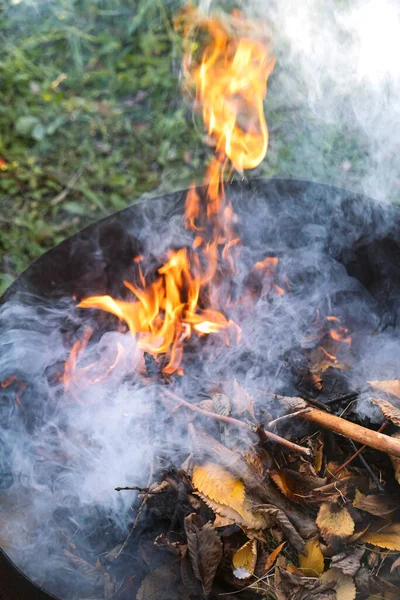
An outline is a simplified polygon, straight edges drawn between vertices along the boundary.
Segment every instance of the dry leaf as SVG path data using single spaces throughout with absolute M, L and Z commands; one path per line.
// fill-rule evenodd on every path
M 220 504 L 212 500 L 199 492 L 195 493 L 210 507 L 213 512 L 222 517 L 233 520 L 236 524 L 242 527 L 245 527 L 250 530 L 260 530 L 265 528 L 268 525 L 262 515 L 252 514 L 249 509 L 251 506 L 248 501 L 245 501 L 240 513 L 231 508 L 231 507 Z
M 100 584 L 104 585 L 104 571 L 97 568 L 78 556 L 66 550 L 63 550 L 63 553 L 80 573 L 91 582 L 91 584 L 95 586 Z
M 362 535 L 360 539 L 364 542 L 368 543 L 391 550 L 400 551 L 400 523 L 389 523 L 386 521 L 380 521 L 369 528 L 367 532 Z
M 231 413 L 231 404 L 229 398 L 225 394 L 219 393 L 215 393 L 212 397 L 212 401 L 213 411 L 218 414 L 224 416 L 229 416 Z
M 264 466 L 263 461 L 260 455 L 256 451 L 250 450 L 243 455 L 247 463 L 261 480 L 264 476 Z
M 232 561 L 234 569 L 233 572 L 234 576 L 239 579 L 247 579 L 253 575 L 257 559 L 257 544 L 255 540 L 248 540 L 233 556 Z
M 320 478 L 288 469 L 281 469 L 278 471 L 270 471 L 269 474 L 271 478 L 283 494 L 296 503 L 304 503 L 306 499 L 310 494 L 313 489 L 320 487 L 326 484 L 326 479 Z
M 179 585 L 180 577 L 180 573 L 179 562 L 172 565 L 165 565 L 155 569 L 146 575 L 142 581 L 136 596 L 136 600 L 174 600 L 178 597 L 182 600 L 189 600 L 189 593 Z
M 315 441 L 313 450 L 314 456 L 314 467 L 317 473 L 321 471 L 323 463 L 323 455 L 324 445 L 323 436 L 320 432 L 319 434 Z
M 221 540 L 210 522 L 203 525 L 201 517 L 194 512 L 184 519 L 184 523 L 190 561 L 195 577 L 202 583 L 204 594 L 207 598 L 211 592 L 213 581 L 223 553 Z
M 377 516 L 390 519 L 390 515 L 399 507 L 400 503 L 398 498 L 391 496 L 381 494 L 375 495 L 377 494 L 364 495 L 357 489 L 355 493 L 355 498 L 353 502 L 353 506 L 358 509 L 363 510 L 368 513 Z
M 201 466 L 196 465 L 193 469 L 192 483 L 194 488 L 199 492 L 213 501 L 231 508 L 240 514 L 243 507 L 245 496 L 245 487 L 243 483 L 232 475 L 229 471 L 214 463 L 208 462 Z
M 213 526 L 215 528 L 220 528 L 230 526 L 236 523 L 235 522 L 234 520 L 229 518 L 220 516 L 221 515 L 216 514 L 215 521 L 214 519 Z
M 400 458 L 390 455 L 389 456 L 390 460 L 391 460 L 394 471 L 395 478 L 398 483 L 400 483 Z M 396 432 L 390 437 L 393 437 L 397 439 L 400 439 L 400 432 Z
M 398 398 L 400 398 L 400 380 L 386 380 L 382 381 L 368 381 L 369 385 L 371 386 L 373 390 L 380 391 L 396 396 Z
M 349 576 L 344 574 L 340 569 L 336 568 L 330 568 L 329 570 L 322 574 L 321 579 L 322 583 L 327 583 L 334 582 L 335 586 L 336 596 L 336 600 L 354 600 L 356 596 L 356 588 L 353 579 Z
M 243 415 L 247 412 L 255 421 L 256 419 L 254 412 L 254 400 L 244 387 L 234 378 L 233 389 L 234 387 L 234 393 L 232 398 L 232 402 L 235 412 L 239 416 Z
M 266 560 L 264 568 L 264 572 L 268 572 L 272 567 L 274 565 L 275 561 L 282 550 L 286 543 L 287 542 L 283 542 L 269 554 Z
M 299 565 L 302 572 L 305 576 L 310 577 L 317 577 L 323 573 L 324 569 L 324 558 L 321 549 L 319 541 L 316 539 L 307 542 L 305 546 L 304 554 L 299 553 Z
M 343 540 L 351 536 L 354 532 L 355 524 L 349 512 L 345 507 L 341 507 L 335 503 L 322 503 L 317 516 L 316 523 L 325 541 L 329 544 L 333 543 L 338 540 Z
M 334 587 L 335 583 L 331 581 L 323 582 L 318 578 L 301 577 L 291 573 L 281 567 L 280 571 L 281 581 L 280 587 L 290 600 L 335 600 L 336 596 L 335 597 Z M 346 600 L 352 600 L 351 598 Z
M 388 401 L 384 399 L 379 399 L 371 398 L 371 401 L 380 408 L 385 418 L 393 423 L 398 426 L 400 426 L 400 409 L 396 407 Z
M 361 559 L 365 552 L 365 547 L 348 548 L 347 546 L 346 552 L 333 556 L 331 562 L 331 566 L 339 569 L 346 575 L 354 577 L 360 566 Z
M 400 565 L 400 556 L 399 558 L 395 560 L 391 567 L 390 572 L 393 573 Z
M 255 505 L 252 510 L 255 514 L 262 515 L 269 521 L 272 522 L 280 528 L 292 546 L 300 552 L 304 551 L 305 543 L 284 512 L 273 505 L 265 504 L 260 505 Z
M 213 402 L 211 398 L 196 403 L 196 406 L 201 409 L 208 412 L 214 412 Z

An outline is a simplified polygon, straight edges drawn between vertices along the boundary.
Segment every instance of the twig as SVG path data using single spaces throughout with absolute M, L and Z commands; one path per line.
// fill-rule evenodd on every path
M 51 206 L 55 206 L 64 200 L 72 189 L 82 174 L 83 170 L 82 166 L 71 178 L 64 189 L 51 200 L 50 203 Z
M 367 446 L 366 445 L 362 445 L 359 449 L 334 472 L 334 476 L 337 476 L 337 474 L 348 466 Z M 378 431 L 378 433 L 380 433 L 384 430 L 387 425 L 387 422 L 384 422 L 381 426 Z
M 136 486 L 129 487 L 129 486 L 127 487 L 119 487 L 115 488 L 115 491 L 121 492 L 120 491 L 130 490 L 137 491 L 143 493 L 148 493 L 149 491 L 149 487 L 143 488 Z
M 203 416 L 209 418 L 238 427 L 239 428 L 249 430 L 248 424 L 244 422 L 234 418 L 218 414 L 210 411 L 206 411 L 188 402 L 169 390 L 163 390 L 165 395 L 170 399 L 194 412 Z M 261 425 L 253 425 L 255 431 L 264 442 L 274 442 L 283 446 L 293 452 L 296 452 L 307 456 L 311 456 L 311 451 L 308 449 L 293 443 L 269 431 L 265 431 Z
M 307 408 L 301 409 L 279 417 L 268 423 L 267 428 L 270 429 L 275 426 L 277 424 L 290 419 L 306 412 L 308 412 L 312 409 L 309 407 Z
M 373 471 L 363 456 L 360 453 L 359 458 L 365 468 L 368 472 L 371 478 L 374 482 L 380 492 L 384 492 L 384 488 L 374 472 Z M 350 440 L 350 443 L 354 450 L 356 450 L 356 447 L 353 441 Z

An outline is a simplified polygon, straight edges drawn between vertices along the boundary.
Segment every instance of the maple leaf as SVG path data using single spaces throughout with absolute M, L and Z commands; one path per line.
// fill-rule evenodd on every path
M 317 577 L 323 573 L 324 569 L 324 558 L 321 549 L 319 541 L 316 539 L 307 542 L 305 546 L 304 552 L 299 554 L 299 565 L 302 572 L 305 576 L 310 577 Z
M 234 576 L 239 579 L 246 579 L 250 577 L 254 574 L 257 558 L 257 545 L 256 540 L 250 540 L 237 550 L 233 556 L 232 561 L 234 569 L 233 572 Z
M 351 536 L 354 532 L 355 524 L 349 512 L 345 507 L 341 507 L 335 503 L 322 503 L 317 516 L 316 523 L 325 541 L 330 544 L 338 540 L 343 540 Z

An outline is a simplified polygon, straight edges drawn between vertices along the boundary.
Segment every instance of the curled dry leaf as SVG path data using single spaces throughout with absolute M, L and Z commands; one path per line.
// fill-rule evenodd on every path
M 394 471 L 395 478 L 398 483 L 400 483 L 400 458 L 394 457 L 396 456 L 389 455 L 390 460 L 391 460 Z M 393 437 L 397 439 L 400 439 L 400 432 L 396 432 L 390 437 Z
M 400 499 L 395 497 L 382 494 L 376 494 L 364 495 L 358 490 L 356 490 L 353 506 L 358 509 L 363 510 L 368 513 L 377 516 L 390 519 L 390 515 L 392 515 L 395 510 L 399 508 L 400 504 Z
M 360 567 L 361 559 L 365 552 L 365 547 L 347 547 L 346 552 L 333 556 L 331 562 L 331 566 L 339 569 L 346 575 L 354 577 L 356 573 Z
M 289 520 L 284 512 L 273 505 L 267 504 L 253 506 L 252 510 L 255 515 L 261 515 L 272 524 L 277 525 L 282 531 L 287 539 L 294 548 L 300 552 L 303 552 L 305 546 L 305 542 Z
M 323 573 L 324 569 L 324 558 L 321 549 L 319 541 L 316 539 L 307 542 L 305 546 L 304 553 L 299 553 L 299 565 L 301 570 L 304 575 L 308 577 L 318 577 Z
M 400 398 L 400 380 L 384 380 L 382 381 L 368 381 L 369 385 L 371 386 L 373 390 L 380 391 L 387 393 Z
M 317 516 L 316 523 L 325 541 L 329 544 L 339 540 L 344 540 L 351 536 L 354 532 L 355 524 L 349 512 L 345 507 L 341 507 L 335 503 L 322 503 Z
M 240 547 L 233 556 L 232 561 L 234 567 L 233 572 L 234 576 L 239 579 L 246 579 L 253 576 L 257 560 L 257 545 L 256 540 L 250 540 Z
M 187 538 L 188 551 L 191 565 L 195 576 L 202 584 L 204 594 L 207 598 L 211 592 L 213 581 L 223 553 L 221 540 L 210 522 L 203 525 L 200 515 L 193 513 L 184 519 L 185 530 Z
M 336 595 L 336 600 L 354 600 L 356 596 L 356 588 L 352 577 L 344 574 L 340 569 L 336 568 L 330 568 L 329 570 L 322 574 L 321 579 L 322 583 L 327 583 L 334 582 L 335 589 Z
M 255 530 L 255 531 L 263 529 L 267 526 L 267 523 L 263 516 L 258 514 L 254 514 L 250 512 L 251 504 L 246 499 L 245 501 L 240 509 L 240 513 L 228 506 L 221 504 L 212 500 L 205 495 L 197 491 L 197 494 L 207 505 L 215 513 L 220 516 L 231 520 L 236 524 L 249 530 Z
M 396 407 L 388 401 L 384 399 L 379 399 L 371 398 L 371 401 L 380 408 L 385 418 L 393 423 L 398 426 L 400 426 L 400 409 Z
M 256 419 L 254 412 L 254 400 L 244 387 L 234 378 L 233 388 L 234 386 L 234 393 L 232 398 L 232 402 L 234 409 L 235 413 L 239 416 L 243 415 L 247 412 L 255 421 Z
M 277 471 L 270 471 L 269 474 L 271 478 L 282 493 L 296 503 L 304 504 L 313 489 L 320 487 L 326 484 L 326 479 L 319 478 L 305 473 L 298 472 L 288 469 L 281 469 Z
M 368 543 L 391 550 L 400 551 L 400 523 L 390 523 L 382 520 L 372 525 L 367 532 L 362 535 L 360 539 L 364 542 Z
M 214 463 L 208 462 L 201 466 L 197 465 L 193 468 L 192 485 L 199 492 L 211 500 L 219 504 L 227 506 L 240 514 L 245 498 L 245 487 L 243 483 L 232 475 L 229 471 Z
M 276 560 L 286 543 L 287 542 L 283 542 L 269 554 L 266 559 L 264 568 L 264 572 L 268 572 L 272 567 L 274 564 Z
M 282 590 L 290 600 L 336 600 L 334 588 L 334 582 L 330 581 L 323 582 L 318 578 L 312 578 L 299 576 L 281 568 L 280 571 L 281 580 L 280 587 Z M 355 600 L 349 597 L 347 600 Z

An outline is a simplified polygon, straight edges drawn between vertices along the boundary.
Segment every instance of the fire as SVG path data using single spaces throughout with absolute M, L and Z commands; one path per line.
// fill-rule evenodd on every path
M 125 281 L 124 285 L 131 294 L 131 299 L 119 300 L 107 295 L 85 298 L 77 305 L 81 308 L 96 308 L 109 312 L 125 322 L 137 341 L 138 347 L 154 356 L 165 355 L 163 373 L 183 373 L 181 366 L 184 341 L 194 336 L 217 334 L 228 344 L 240 340 L 240 327 L 226 316 L 227 298 L 221 297 L 216 280 L 235 273 L 235 253 L 240 252 L 240 240 L 235 231 L 235 218 L 231 204 L 225 202 L 224 181 L 225 170 L 235 168 L 240 174 L 245 169 L 257 167 L 266 155 L 268 144 L 268 131 L 263 112 L 263 100 L 266 94 L 267 79 L 274 66 L 274 59 L 270 58 L 268 44 L 259 27 L 244 20 L 238 13 L 228 18 L 205 18 L 189 6 L 177 20 L 177 27 L 181 26 L 186 40 L 186 51 L 184 59 L 185 84 L 188 89 L 195 88 L 196 107 L 201 109 L 202 117 L 209 135 L 215 143 L 216 155 L 207 169 L 206 178 L 208 185 L 207 198 L 201 198 L 194 186 L 187 194 L 185 209 L 185 226 L 195 234 L 192 247 L 170 252 L 163 266 L 158 270 L 156 279 L 148 284 L 140 266 L 141 257 L 134 259 L 138 264 L 139 277 L 136 283 Z M 83 350 L 82 344 L 74 348 L 66 368 L 66 381 L 70 380 L 76 365 L 77 354 Z M 202 51 L 200 58 L 194 55 L 191 48 L 191 40 L 196 33 L 206 41 L 200 44 Z M 277 265 L 267 258 L 262 270 L 270 274 Z M 283 288 L 275 286 L 277 294 L 284 294 Z

